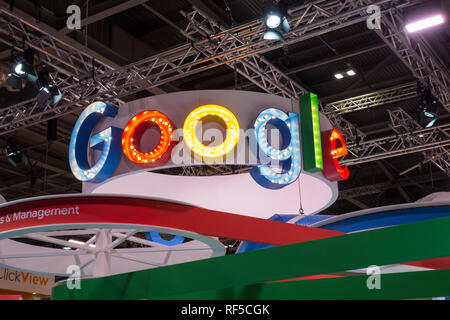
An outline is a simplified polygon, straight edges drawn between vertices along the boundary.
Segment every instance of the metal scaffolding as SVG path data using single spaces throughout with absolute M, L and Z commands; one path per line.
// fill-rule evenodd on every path
M 267 41 L 262 38 L 264 28 L 261 19 L 227 30 L 198 9 L 184 15 L 188 21 L 187 27 L 180 31 L 189 39 L 188 43 L 125 66 L 114 68 L 95 59 L 81 50 L 60 39 L 57 34 L 51 34 L 17 16 L 5 9 L 0 8 L 0 41 L 11 46 L 25 39 L 25 44 L 39 51 L 42 61 L 54 68 L 53 78 L 63 93 L 63 100 L 56 106 L 39 106 L 34 98 L 0 110 L 0 135 L 81 110 L 88 104 L 96 100 L 116 101 L 120 98 L 210 69 L 223 65 L 227 65 L 265 91 L 282 96 L 296 98 L 306 90 L 262 56 L 263 53 L 289 45 L 366 20 L 368 5 L 380 5 L 382 16 L 382 29 L 377 32 L 402 60 L 409 65 L 413 74 L 431 88 L 444 104 L 448 105 L 448 74 L 441 67 L 422 40 L 411 40 L 397 27 L 394 12 L 417 2 L 412 0 L 395 3 L 389 0 L 371 1 L 348 0 L 344 1 L 326 0 L 317 0 L 289 10 L 289 22 L 292 28 L 283 41 Z M 341 130 L 348 140 L 349 155 L 343 162 L 350 165 L 409 153 L 435 149 L 442 155 L 449 143 L 449 125 L 415 130 L 367 141 L 366 135 L 342 117 L 341 113 L 360 110 L 417 96 L 410 83 L 400 86 L 321 106 L 322 112 L 326 113 L 333 125 Z M 415 138 L 413 145 L 407 142 Z
M 295 81 L 272 64 L 259 53 L 254 53 L 249 56 L 243 57 L 242 59 L 229 61 L 226 57 L 217 57 L 217 63 L 225 63 L 236 72 L 266 92 L 296 99 L 303 93 L 308 92 Z M 188 14 L 182 13 L 189 21 L 184 34 L 192 34 L 199 35 L 203 38 L 198 42 L 204 46 L 200 49 L 205 56 L 210 55 L 215 55 L 219 52 L 225 52 L 252 41 L 247 38 L 247 34 L 242 34 L 226 30 L 201 10 L 194 8 L 195 10 Z M 346 137 L 352 141 L 356 141 L 357 136 L 361 139 L 365 139 L 365 134 L 332 110 L 321 105 L 321 111 L 328 110 L 328 115 L 330 120 L 336 128 L 343 132 Z M 298 19 L 293 21 L 297 26 L 304 22 L 311 15 L 311 19 L 318 16 L 317 12 L 312 15 L 314 10 L 319 10 L 320 8 L 311 6 L 306 7 Z M 304 34 L 295 39 L 297 41 L 304 38 Z M 262 30 L 259 30 L 258 37 L 261 37 Z M 261 22 L 256 26 L 261 29 Z M 222 37 L 217 37 L 218 33 Z M 327 32 L 332 29 L 326 29 Z
M 450 154 L 445 145 L 443 144 L 450 142 L 450 135 L 447 131 L 443 131 L 434 139 L 443 143 L 435 148 L 427 150 L 423 152 L 424 158 L 424 162 L 430 161 L 445 173 L 450 176 Z M 424 128 L 400 107 L 394 110 L 389 110 L 389 114 L 392 122 L 392 127 L 398 134 L 402 134 L 404 132 L 412 132 L 415 130 L 420 130 Z M 406 142 L 411 146 L 414 145 L 423 145 L 427 143 L 425 136 L 421 134 L 411 134 Z
M 97 67 L 98 72 L 88 66 L 94 60 L 53 35 L 16 16 L 5 9 L 1 9 L 2 30 L 8 30 L 14 34 L 19 31 L 18 37 L 27 39 L 26 44 L 35 48 L 58 70 L 56 79 L 64 96 L 63 101 L 56 106 L 47 105 L 41 108 L 34 98 L 8 107 L 0 111 L 0 135 L 41 122 L 80 110 L 86 105 L 98 99 L 107 100 L 117 99 L 146 89 L 151 88 L 228 63 L 236 62 L 248 58 L 245 67 L 241 71 L 261 86 L 267 87 L 271 92 L 287 96 L 294 96 L 303 89 L 263 59 L 256 62 L 254 56 L 359 22 L 366 20 L 368 5 L 355 0 L 340 2 L 329 0 L 318 0 L 289 10 L 291 30 L 282 43 L 261 39 L 264 29 L 261 19 L 213 35 L 207 40 L 200 40 L 182 45 L 134 63 L 112 70 L 105 67 Z M 382 8 L 384 13 L 393 10 L 389 0 L 371 1 Z M 352 139 L 354 135 L 354 130 L 347 130 L 346 126 L 353 127 L 347 122 L 342 120 L 336 124 Z M 85 69 L 78 74 L 67 65 L 67 61 Z M 408 0 L 398 6 L 406 7 L 415 1 Z M 57 60 L 51 55 L 55 52 L 60 53 Z M 76 80 L 83 80 L 82 85 Z M 69 48 L 66 53 L 63 48 Z
M 450 159 L 448 149 L 450 145 L 450 124 L 445 124 L 428 128 L 423 128 L 410 116 L 400 108 L 388 111 L 391 119 L 391 127 L 396 133 L 395 135 L 364 141 L 358 144 L 348 144 L 349 155 L 340 163 L 347 165 L 352 165 L 418 152 L 424 152 L 425 161 L 431 161 L 443 171 L 450 176 Z
M 448 112 L 450 112 L 450 95 L 449 91 L 450 77 L 447 69 L 443 63 L 435 56 L 434 52 L 420 34 L 408 34 L 403 27 L 404 24 L 401 13 L 396 9 L 382 15 L 381 20 L 381 29 L 375 31 L 381 38 L 393 51 L 408 68 L 416 78 L 422 82 L 423 86 L 431 90 L 432 94 L 436 97 Z
M 417 82 L 412 82 L 362 95 L 346 99 L 341 100 L 327 104 L 327 109 L 333 109 L 337 114 L 342 114 L 359 111 L 383 105 L 395 103 L 401 101 L 415 98 L 418 96 L 417 89 Z

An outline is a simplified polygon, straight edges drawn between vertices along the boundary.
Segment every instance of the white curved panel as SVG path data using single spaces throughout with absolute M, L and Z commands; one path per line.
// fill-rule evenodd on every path
M 160 244 L 151 247 L 129 248 L 113 248 L 107 250 L 111 259 L 108 274 L 117 274 L 141 270 L 204 259 L 224 255 L 226 250 L 217 239 L 185 231 L 159 227 L 115 224 L 116 227 L 132 228 L 141 232 L 152 231 L 174 234 L 195 240 L 172 246 L 167 246 Z M 27 244 L 11 239 L 1 239 L 1 238 L 13 235 L 10 231 L 0 235 L 0 267 L 41 274 L 67 276 L 67 266 L 76 265 L 82 269 L 81 277 L 92 277 L 95 273 L 95 262 L 98 252 L 81 249 L 75 250 L 67 250 Z M 44 226 L 21 229 L 14 232 L 26 238 L 28 234 L 35 234 L 39 235 L 39 231 L 60 230 L 60 234 L 64 233 L 64 228 L 79 228 L 84 225 L 74 225 Z M 121 231 L 124 229 L 112 229 L 113 233 Z M 84 227 L 100 226 L 85 224 Z M 104 228 L 111 227 L 105 223 Z
M 175 200 L 196 206 L 214 210 L 262 218 L 268 218 L 275 214 L 294 214 L 299 213 L 300 203 L 306 215 L 316 213 L 327 207 L 334 202 L 338 195 L 337 184 L 329 181 L 317 174 L 310 174 L 302 173 L 297 181 L 279 190 L 266 189 L 258 185 L 248 173 L 222 176 L 203 176 L 199 177 L 166 175 L 149 172 L 138 172 L 132 174 L 124 175 L 109 180 L 93 189 L 91 193 L 100 193 L 147 196 L 165 200 Z M 300 182 L 301 196 L 299 190 Z

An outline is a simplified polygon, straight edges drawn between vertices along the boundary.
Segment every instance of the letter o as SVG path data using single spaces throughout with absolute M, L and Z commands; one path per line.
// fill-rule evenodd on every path
M 172 139 L 173 126 L 167 116 L 160 112 L 156 111 L 144 111 L 133 117 L 127 124 L 124 129 L 122 136 L 122 148 L 125 155 L 131 161 L 138 164 L 150 164 L 161 158 L 167 151 L 171 145 Z M 145 130 L 153 126 L 158 126 L 160 130 L 160 140 L 157 146 L 151 152 L 143 152 L 138 149 L 139 142 Z
M 190 113 L 185 120 L 183 128 L 183 134 L 186 145 L 197 155 L 203 157 L 206 161 L 210 161 L 222 157 L 233 150 L 237 143 L 239 138 L 240 131 L 238 120 L 232 112 L 223 106 L 210 104 L 212 105 L 204 105 L 197 108 Z M 225 126 L 227 132 L 225 140 L 221 145 L 211 147 L 205 145 L 196 137 L 196 128 L 199 122 L 206 118 L 211 118 L 215 121 L 222 122 Z

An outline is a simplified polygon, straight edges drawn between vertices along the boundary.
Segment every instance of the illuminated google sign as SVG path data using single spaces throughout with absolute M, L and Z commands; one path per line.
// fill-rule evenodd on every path
M 298 110 L 288 111 L 269 105 L 252 115 L 250 110 L 245 110 L 246 117 L 240 117 L 240 113 L 234 113 L 224 104 L 216 104 L 208 99 L 209 103 L 193 105 L 185 117 L 183 123 L 174 121 L 164 113 L 164 106 L 159 106 L 158 110 L 150 106 L 135 113 L 128 112 L 128 119 L 126 123 L 114 123 L 115 118 L 119 112 L 119 108 L 106 102 L 94 102 L 83 111 L 76 122 L 71 138 L 69 150 L 69 159 L 72 172 L 77 179 L 84 182 L 97 183 L 103 182 L 114 174 L 123 154 L 129 163 L 145 168 L 163 167 L 168 161 L 174 162 L 174 147 L 184 148 L 196 162 L 211 164 L 224 163 L 227 158 L 243 145 L 257 158 L 256 163 L 250 173 L 253 179 L 261 186 L 271 189 L 280 189 L 297 180 L 302 170 L 309 172 L 323 171 L 324 176 L 330 181 L 336 181 L 348 178 L 349 174 L 348 168 L 339 166 L 338 159 L 348 153 L 341 133 L 336 129 L 321 131 L 317 98 L 316 94 L 308 93 L 300 97 Z M 225 138 L 214 145 L 204 143 L 202 125 L 211 122 L 221 126 L 225 132 Z M 159 129 L 159 141 L 150 141 L 154 145 L 149 151 L 142 147 L 145 132 L 151 128 Z M 279 133 L 281 142 L 278 146 L 269 140 L 269 127 Z M 94 135 L 94 129 L 106 119 L 114 122 Z M 97 150 L 96 161 L 90 159 L 88 149 Z M 189 161 L 180 165 L 192 165 Z

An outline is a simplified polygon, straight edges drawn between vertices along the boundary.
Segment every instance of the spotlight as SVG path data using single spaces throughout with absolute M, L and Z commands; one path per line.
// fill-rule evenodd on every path
M 346 71 L 347 75 L 352 76 L 356 75 L 355 71 L 353 69 L 349 69 L 351 70 Z
M 18 168 L 21 166 L 23 160 L 26 164 L 27 163 L 27 159 L 26 157 L 17 146 L 14 138 L 10 137 L 7 141 L 7 145 L 4 150 L 9 162 L 15 167 Z
M 37 82 L 39 90 L 37 97 L 38 104 L 43 107 L 50 101 L 52 105 L 56 105 L 60 100 L 62 96 L 59 88 L 55 85 L 44 65 L 41 71 L 38 72 L 38 78 Z
M 9 73 L 5 85 L 8 91 L 13 92 L 17 92 L 21 91 L 24 87 L 24 82 L 22 78 L 14 73 Z
M 337 79 L 341 79 L 345 77 L 341 74 L 341 73 L 337 73 L 333 76 Z
M 413 33 L 419 31 L 433 27 L 444 23 L 444 17 L 439 14 L 417 20 L 406 25 L 406 29 L 409 33 Z
M 289 32 L 290 28 L 287 18 L 287 7 L 284 2 L 280 1 L 278 4 L 269 6 L 264 9 L 264 21 L 266 29 L 264 33 L 263 38 L 267 40 L 283 40 L 284 38 L 282 34 Z
M 20 56 L 12 56 L 11 68 L 11 72 L 18 76 L 25 78 L 31 83 L 35 83 L 37 79 L 37 75 L 34 66 L 34 56 L 35 52 L 34 49 L 29 48 L 24 50 L 23 54 Z
M 434 125 L 437 119 L 437 106 L 433 105 L 424 107 L 423 112 L 423 119 L 425 120 L 421 121 L 425 124 L 425 128 L 428 128 Z
M 16 64 L 14 68 L 14 70 L 17 75 L 23 75 L 26 73 L 22 70 L 23 66 L 21 62 L 20 62 Z
M 265 19 L 266 26 L 271 29 L 275 29 L 276 28 L 280 25 L 282 17 L 281 16 L 278 12 L 273 12 L 273 11 L 268 13 Z
M 419 119 L 420 124 L 427 128 L 433 126 L 437 120 L 438 116 L 438 107 L 439 103 L 436 98 L 432 96 L 431 92 L 428 90 L 424 90 L 422 97 L 422 102 L 420 110 Z

